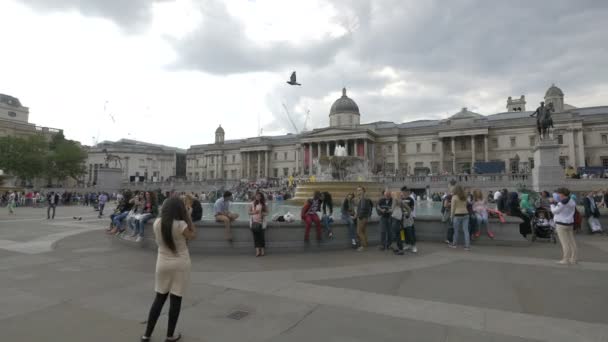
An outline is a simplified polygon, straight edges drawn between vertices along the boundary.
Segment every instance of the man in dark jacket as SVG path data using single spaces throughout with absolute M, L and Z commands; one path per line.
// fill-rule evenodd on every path
M 381 242 L 380 250 L 387 250 L 391 243 L 391 218 L 392 212 L 393 200 L 391 196 L 391 192 L 387 190 L 384 193 L 384 197 L 379 200 L 376 210 L 378 215 L 380 216 Z
M 356 251 L 363 251 L 367 248 L 368 244 L 367 235 L 367 223 L 372 214 L 372 211 L 374 206 L 372 201 L 366 197 L 365 188 L 361 186 L 357 188 L 357 203 L 356 207 L 357 227 L 357 234 L 359 238 L 361 246 Z
M 54 219 L 56 210 L 56 207 L 59 201 L 59 195 L 54 192 L 52 192 L 47 195 L 47 201 L 48 205 L 47 210 L 47 219 Z M 52 217 L 50 213 L 52 208 Z

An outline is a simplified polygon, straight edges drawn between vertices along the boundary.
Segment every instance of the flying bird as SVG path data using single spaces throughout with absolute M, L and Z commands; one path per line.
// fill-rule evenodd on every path
M 292 85 L 296 85 L 301 86 L 301 84 L 296 82 L 296 73 L 295 71 L 291 73 L 290 80 L 285 83 Z

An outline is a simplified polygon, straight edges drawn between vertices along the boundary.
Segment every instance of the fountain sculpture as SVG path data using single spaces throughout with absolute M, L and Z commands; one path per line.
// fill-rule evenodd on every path
M 365 186 L 367 193 L 376 195 L 381 193 L 384 187 L 380 183 L 368 181 L 370 173 L 369 168 L 368 161 L 361 157 L 353 156 L 349 156 L 347 150 L 344 146 L 336 146 L 333 156 L 323 156 L 312 161 L 316 181 L 307 183 L 299 184 L 292 202 L 299 204 L 303 203 L 306 199 L 311 198 L 315 191 L 327 191 L 331 194 L 335 204 L 341 203 L 348 193 L 354 193 L 358 186 Z

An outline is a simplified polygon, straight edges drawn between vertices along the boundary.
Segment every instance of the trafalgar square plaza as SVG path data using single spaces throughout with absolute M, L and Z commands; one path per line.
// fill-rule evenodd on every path
M 494 55 L 468 54 L 466 64 L 429 51 L 392 12 L 415 11 L 420 26 L 427 15 L 441 33 L 429 32 L 436 40 L 446 35 L 491 49 L 493 45 L 468 29 L 452 27 L 451 16 L 477 12 L 480 18 L 496 11 L 462 4 L 421 6 L 369 0 L 369 9 L 346 9 L 344 3 L 320 1 L 314 5 L 289 2 L 305 16 L 333 24 L 297 30 L 278 18 L 293 12 L 281 2 L 247 1 L 236 3 L 185 1 L 117 5 L 127 18 L 102 1 L 49 5 L 7 0 L 8 17 L 0 13 L 0 23 L 49 23 L 47 41 L 66 49 L 49 50 L 43 65 L 51 65 L 79 85 L 56 78 L 56 86 L 43 89 L 0 67 L 11 82 L 0 81 L 0 289 L 0 341 L 417 341 L 608 341 L 608 100 L 605 74 L 608 49 L 593 50 L 581 68 L 564 68 L 574 57 L 557 48 L 515 61 Z M 583 0 L 580 8 L 565 6 L 548 10 L 563 23 L 587 19 L 567 38 L 571 46 L 595 40 L 593 32 L 608 30 L 602 15 L 608 7 Z M 506 49 L 540 49 L 543 45 L 515 27 L 480 20 L 479 26 L 521 42 Z M 15 70 L 41 69 L 26 56 L 9 60 Z M 402 34 L 412 41 L 384 43 L 381 36 Z M 32 44 L 47 44 L 23 31 L 14 35 Z M 167 51 L 179 62 L 156 62 Z M 548 9 L 527 4 L 526 12 L 543 13 Z M 37 82 L 44 85 L 54 72 L 49 68 Z M 72 55 L 94 59 L 96 69 Z M 426 63 L 446 74 L 439 79 Z M 69 50 L 76 41 L 90 48 Z M 498 77 L 495 70 L 519 73 Z M 95 38 L 91 43 L 78 40 L 87 35 Z

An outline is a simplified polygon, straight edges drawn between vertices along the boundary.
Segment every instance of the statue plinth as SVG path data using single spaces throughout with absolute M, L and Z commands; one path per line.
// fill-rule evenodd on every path
M 559 153 L 560 145 L 553 139 L 545 139 L 539 141 L 533 149 L 534 155 L 534 167 L 532 171 L 532 179 L 533 189 L 536 191 L 544 191 L 542 190 L 552 191 L 562 185 L 565 180 L 564 170 L 563 169 L 559 162 Z

